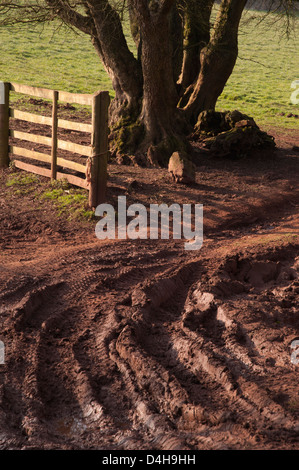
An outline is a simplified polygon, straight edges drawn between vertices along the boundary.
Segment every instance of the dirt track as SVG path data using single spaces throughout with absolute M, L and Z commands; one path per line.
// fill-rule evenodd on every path
M 180 202 L 184 197 L 205 202 L 205 236 L 203 248 L 197 252 L 186 252 L 181 241 L 145 240 L 100 242 L 94 235 L 94 226 L 63 222 L 46 208 L 25 197 L 18 200 L 9 196 L 4 184 L 8 172 L 2 174 L 1 194 L 0 339 L 5 343 L 6 363 L 0 366 L 0 449 L 7 449 L 278 449 L 299 449 L 299 412 L 298 365 L 291 362 L 291 342 L 299 337 L 298 294 L 299 286 L 298 229 L 298 153 L 292 152 L 287 145 L 278 152 L 269 172 L 263 171 L 263 157 L 256 165 L 246 162 L 230 162 L 223 179 L 219 162 L 206 162 L 199 167 L 197 188 L 182 188 L 161 179 L 161 187 L 171 199 L 171 191 L 177 191 Z M 135 178 L 143 190 L 130 196 L 141 200 L 152 183 L 152 193 L 156 191 L 156 175 L 130 167 L 129 176 Z M 123 168 L 111 167 L 110 184 L 111 197 L 122 193 Z

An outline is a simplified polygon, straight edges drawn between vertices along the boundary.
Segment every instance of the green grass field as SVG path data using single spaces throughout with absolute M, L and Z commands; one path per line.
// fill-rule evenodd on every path
M 292 91 L 290 83 L 299 78 L 298 56 L 299 17 L 296 22 L 296 30 L 288 41 L 282 33 L 283 26 L 273 23 L 274 14 L 266 22 L 258 23 L 262 13 L 248 12 L 245 17 L 240 32 L 239 58 L 234 71 L 218 103 L 218 109 L 237 109 L 254 117 L 259 124 L 277 125 L 286 128 L 299 128 L 299 120 L 294 118 L 286 118 L 287 113 L 299 114 L 299 104 L 292 104 L 290 99 Z M 0 80 L 75 92 L 92 93 L 97 90 L 104 89 L 113 92 L 110 80 L 103 68 L 92 46 L 88 36 L 76 33 L 66 28 L 57 28 L 57 25 L 52 25 L 0 28 L 1 48 L 0 66 L 1 70 Z M 253 14 L 256 18 L 248 21 Z M 279 113 L 286 113 L 281 117 Z
M 261 124 L 277 125 L 287 128 L 299 128 L 299 120 L 294 118 L 287 118 L 288 113 L 299 114 L 299 104 L 291 104 L 291 95 L 294 90 L 290 87 L 294 80 L 299 79 L 299 16 L 296 20 L 296 28 L 289 39 L 283 34 L 284 28 L 282 23 L 273 23 L 276 15 L 272 15 L 264 22 L 258 24 L 262 14 L 250 12 L 245 15 L 240 31 L 239 42 L 239 57 L 235 68 L 218 102 L 218 109 L 237 109 L 254 117 Z M 256 19 L 247 22 L 250 16 L 256 16 Z M 279 116 L 283 112 L 286 116 Z

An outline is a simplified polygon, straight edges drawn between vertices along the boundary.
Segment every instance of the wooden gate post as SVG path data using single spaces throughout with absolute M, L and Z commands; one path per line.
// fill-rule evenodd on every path
M 110 102 L 109 92 L 105 91 L 95 92 L 93 96 L 92 105 L 92 122 L 91 145 L 91 157 L 90 178 L 89 203 L 90 207 L 94 208 L 98 205 L 104 202 L 106 197 L 107 177 L 108 147 L 108 110 Z
M 0 168 L 4 168 L 9 166 L 9 97 L 10 83 L 0 82 Z
M 57 176 L 57 138 L 58 118 L 57 114 L 58 106 L 58 91 L 53 91 L 52 108 L 52 136 L 51 157 L 51 178 L 56 180 Z

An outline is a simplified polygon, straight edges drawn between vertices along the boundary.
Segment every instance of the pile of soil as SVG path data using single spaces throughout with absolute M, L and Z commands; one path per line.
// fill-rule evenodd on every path
M 249 155 L 256 150 L 271 150 L 276 146 L 274 137 L 261 130 L 252 117 L 243 114 L 237 110 L 231 111 L 218 112 L 210 110 L 211 111 L 203 111 L 199 116 L 198 121 L 195 127 L 195 131 L 192 137 L 201 143 L 201 147 L 208 151 L 209 155 L 225 157 L 230 157 L 239 158 L 240 156 Z

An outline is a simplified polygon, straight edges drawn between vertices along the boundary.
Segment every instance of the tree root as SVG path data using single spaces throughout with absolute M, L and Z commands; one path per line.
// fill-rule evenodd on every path
M 254 149 L 266 148 L 271 149 L 275 148 L 275 141 L 273 137 L 262 131 L 260 129 L 252 118 L 235 110 L 232 112 L 225 112 L 205 111 L 200 114 L 198 121 L 195 127 L 195 131 L 192 135 L 190 139 L 200 141 L 203 149 L 207 150 L 210 155 L 223 157 L 228 156 L 235 157 L 239 157 L 247 155 Z

